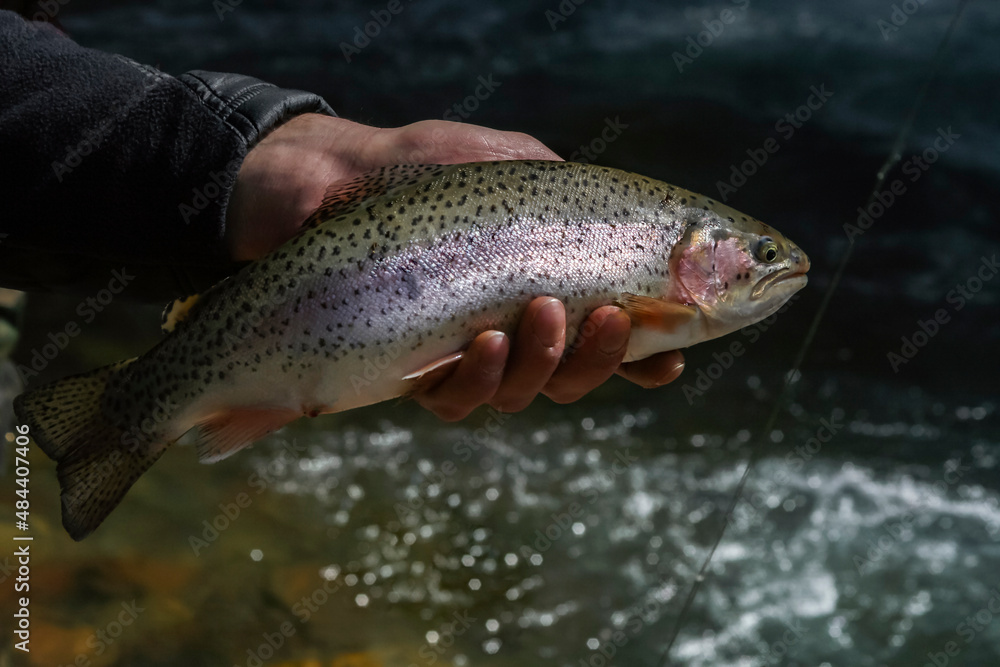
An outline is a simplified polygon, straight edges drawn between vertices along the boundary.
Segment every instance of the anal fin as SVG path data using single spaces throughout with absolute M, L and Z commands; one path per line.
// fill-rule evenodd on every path
M 257 408 L 235 408 L 219 412 L 199 423 L 199 434 L 196 444 L 199 460 L 203 463 L 214 463 L 229 456 L 302 416 L 302 412 L 286 408 L 255 407 Z

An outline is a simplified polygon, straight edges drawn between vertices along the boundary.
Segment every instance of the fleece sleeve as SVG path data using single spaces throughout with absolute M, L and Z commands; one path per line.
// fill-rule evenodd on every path
M 11 12 L 0 11 L 0 286 L 17 289 L 88 293 L 102 288 L 122 272 L 130 277 L 129 296 L 157 301 L 202 290 L 233 270 L 223 244 L 226 205 L 235 177 L 246 154 L 264 134 L 295 115 L 310 112 L 335 115 L 323 99 L 307 92 L 282 89 L 248 76 L 196 71 L 173 77 L 127 58 L 81 47 L 48 24 L 28 22 Z

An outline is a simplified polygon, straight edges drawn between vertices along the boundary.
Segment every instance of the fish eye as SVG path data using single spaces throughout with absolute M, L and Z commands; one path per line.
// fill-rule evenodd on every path
M 778 257 L 778 246 L 770 237 L 764 237 L 759 243 L 757 248 L 756 255 L 758 259 L 766 263 L 773 263 Z

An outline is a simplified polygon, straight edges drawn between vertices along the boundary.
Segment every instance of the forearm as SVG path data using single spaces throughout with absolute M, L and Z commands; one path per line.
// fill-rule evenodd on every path
M 224 242 L 226 209 L 233 181 L 247 152 L 264 134 L 292 116 L 309 111 L 333 114 L 319 97 L 296 91 L 285 91 L 247 77 L 194 72 L 175 78 L 122 57 L 82 48 L 49 27 L 29 23 L 10 13 L 0 11 L 0 196 L 5 208 L 0 224 L 0 286 L 85 292 L 106 285 L 113 270 L 125 268 L 137 277 L 129 294 L 157 299 L 205 288 L 233 268 Z

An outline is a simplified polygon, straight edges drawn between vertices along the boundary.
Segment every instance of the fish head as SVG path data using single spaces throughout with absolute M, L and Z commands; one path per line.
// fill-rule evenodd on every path
M 677 246 L 673 262 L 679 301 L 694 304 L 704 314 L 708 337 L 717 337 L 757 322 L 776 312 L 793 294 L 805 286 L 810 263 L 806 254 L 794 243 L 772 227 L 716 203 L 714 209 L 692 210 L 683 242 Z

